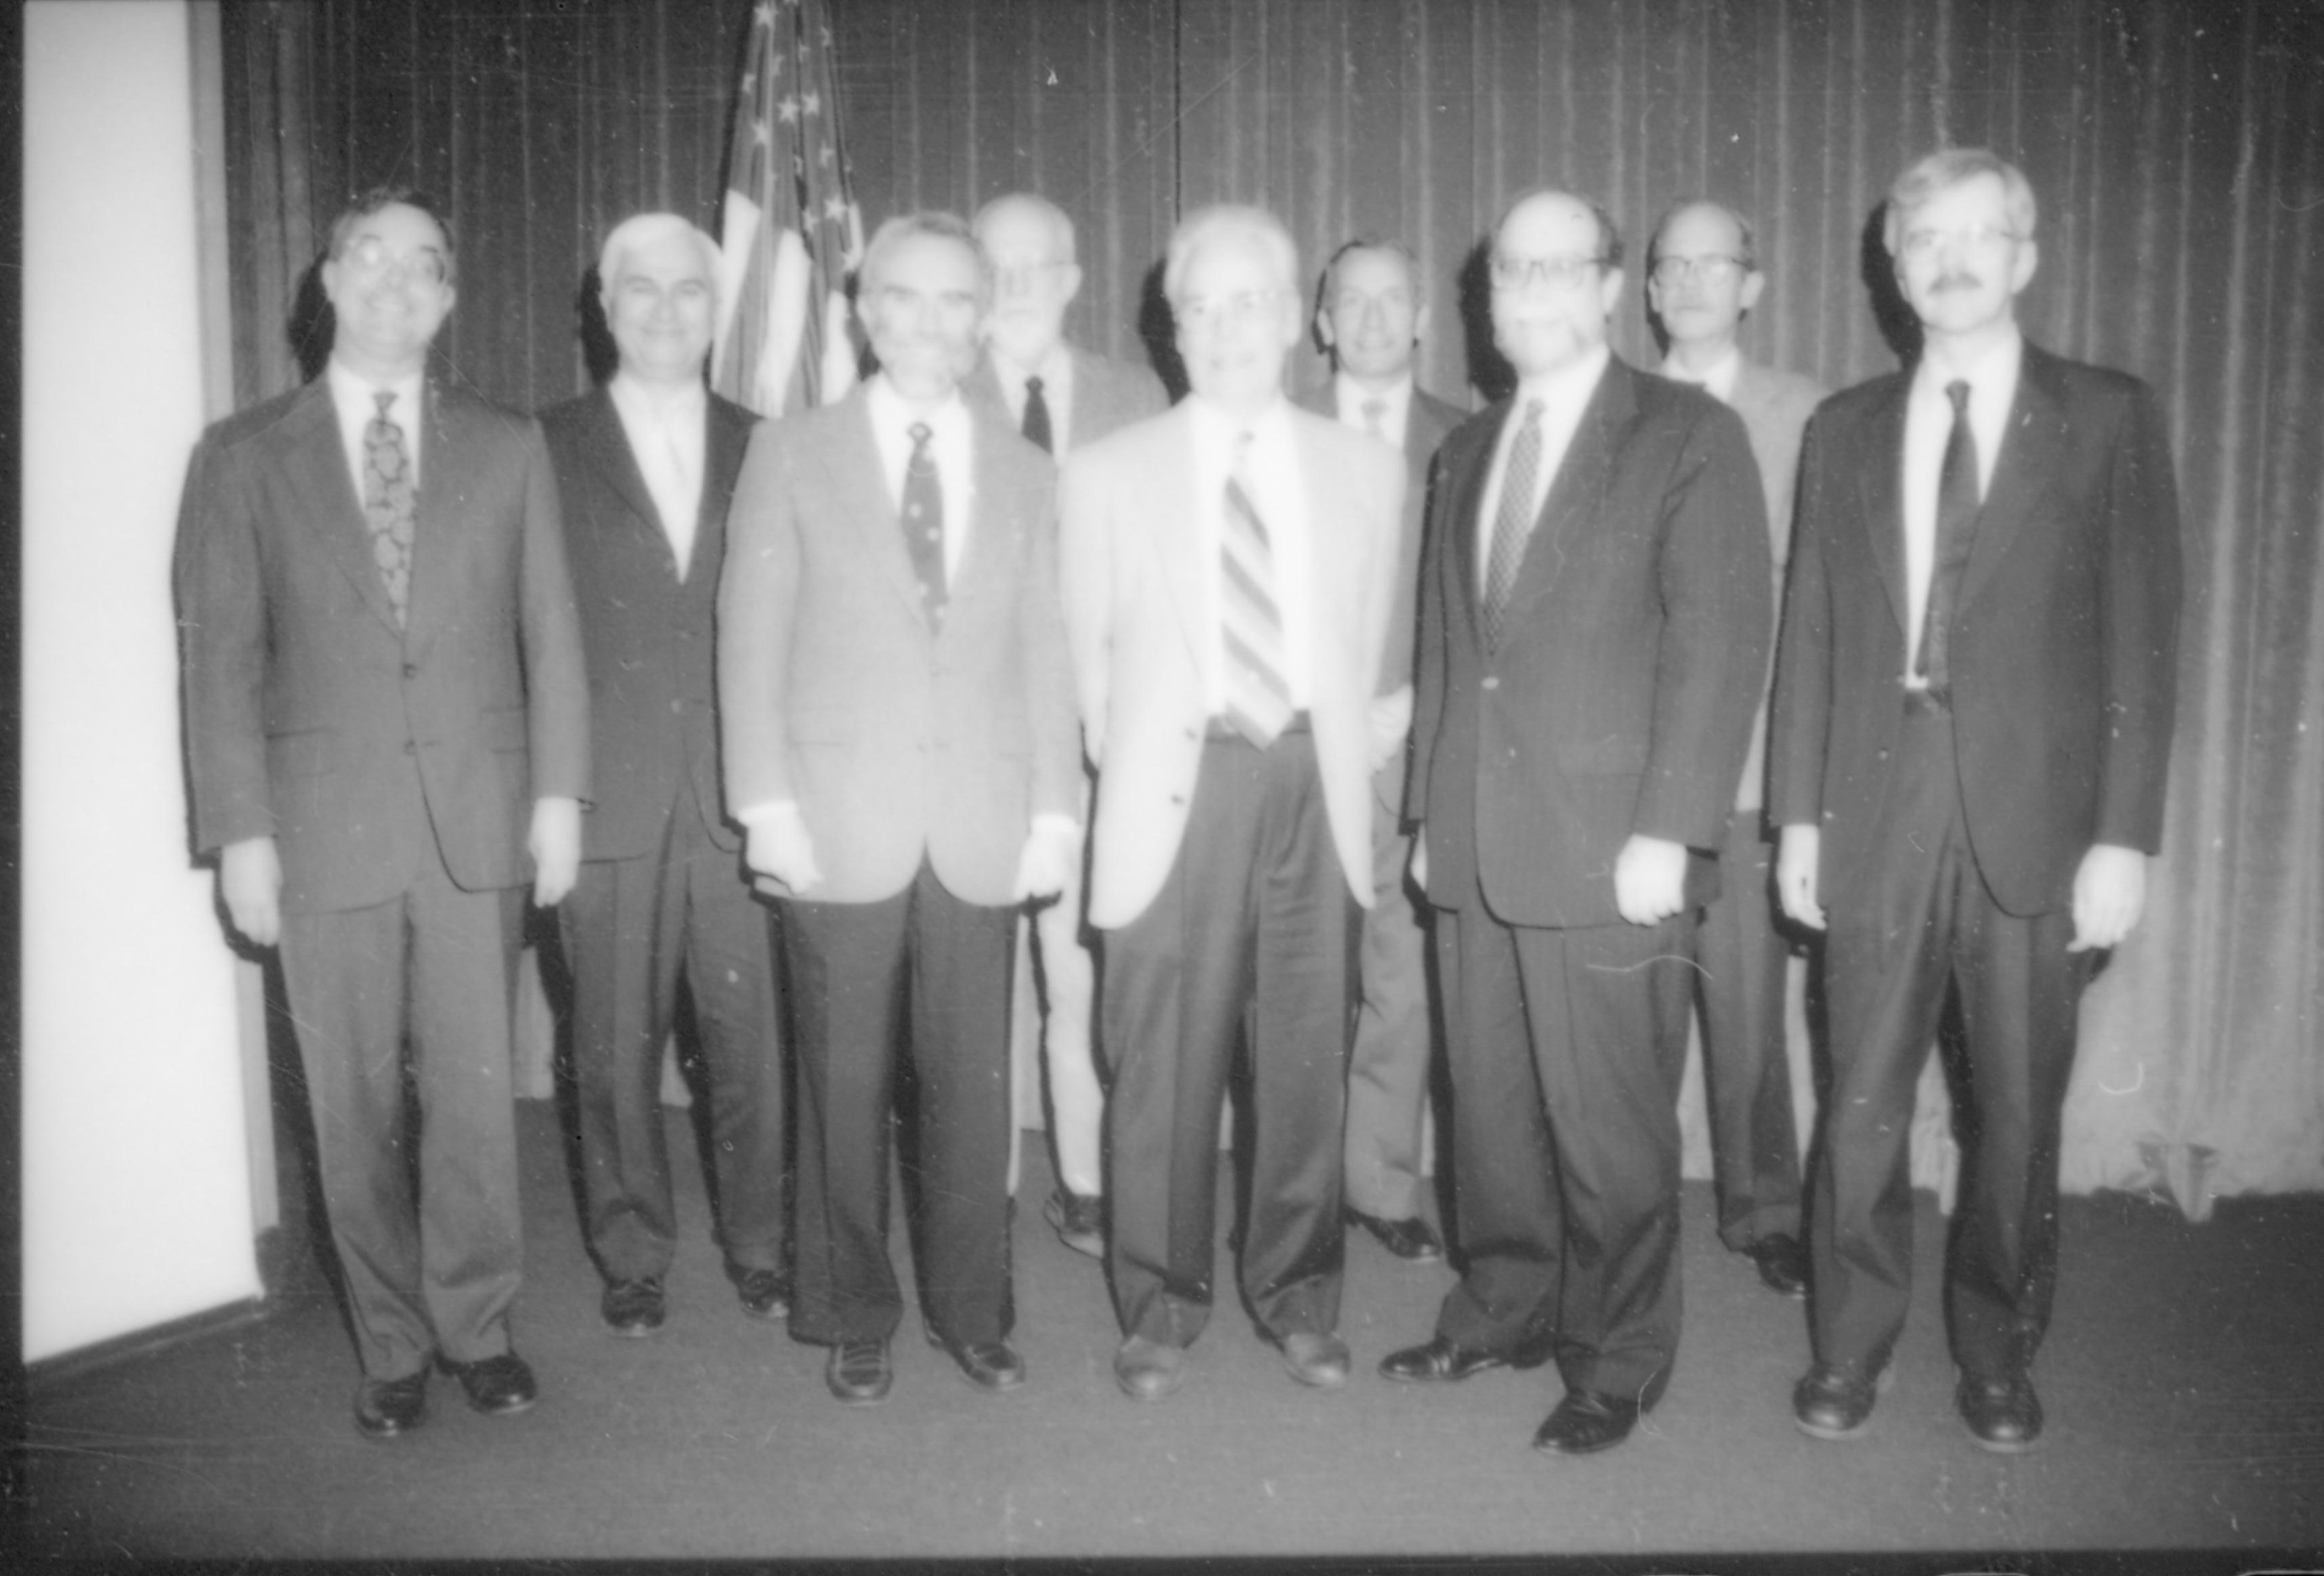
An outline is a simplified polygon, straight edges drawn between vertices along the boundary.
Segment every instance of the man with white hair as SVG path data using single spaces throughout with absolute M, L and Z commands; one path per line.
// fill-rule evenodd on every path
M 1064 318 L 1082 283 L 1072 221 L 1056 205 L 1028 192 L 994 198 L 976 214 L 972 227 L 993 270 L 996 298 L 984 327 L 984 354 L 962 386 L 968 403 L 1005 421 L 1056 457 L 1167 409 L 1167 392 L 1149 367 L 1098 355 L 1064 339 Z M 1095 1257 L 1104 1254 L 1101 1140 L 1104 1098 L 1093 1054 L 1095 963 L 1084 944 L 1082 875 L 1077 860 L 1057 900 L 1038 909 L 1025 928 L 1039 953 L 1039 991 L 1035 988 L 1032 945 L 1018 948 L 1012 1017 L 1012 1067 L 1029 1070 L 1038 1052 L 1046 1066 L 1056 1184 L 1043 1214 L 1065 1245 Z
M 739 832 L 721 807 L 711 621 L 724 551 L 727 508 L 755 418 L 706 389 L 702 373 L 716 316 L 717 244 L 680 216 L 648 212 L 622 221 L 605 237 L 598 267 L 601 302 L 620 360 L 607 384 L 542 413 L 563 511 L 590 687 L 595 797 L 585 818 L 582 871 L 561 916 L 574 991 L 573 1045 L 587 1239 L 605 1282 L 600 1313 L 612 1334 L 642 1338 L 660 1328 L 677 1234 L 659 1075 L 682 977 L 691 996 L 707 1078 L 719 1244 L 745 1313 L 766 1321 L 786 1317 L 790 1295 L 784 1258 L 784 1098 L 769 917 L 742 876 Z
M 1099 771 L 1089 918 L 1104 935 L 1103 1040 L 1114 1076 L 1108 1106 L 1111 1283 L 1124 1338 L 1114 1362 L 1118 1384 L 1137 1400 L 1175 1391 L 1213 1304 L 1213 1233 L 1221 1102 L 1238 1059 L 1247 1068 L 1254 1137 L 1240 1267 L 1243 1297 L 1296 1380 L 1325 1388 L 1347 1382 L 1349 1351 L 1336 1332 L 1343 1263 L 1341 1156 L 1356 908 L 1372 902 L 1370 774 L 1384 756 L 1375 708 L 1409 705 L 1378 694 L 1396 576 L 1404 466 L 1393 448 L 1293 406 L 1282 392 L 1285 358 L 1305 329 L 1295 245 L 1278 220 L 1256 208 L 1219 206 L 1189 216 L 1172 237 L 1164 277 L 1193 393 L 1175 410 L 1070 455 L 1059 488 L 1065 604 L 1087 749 Z

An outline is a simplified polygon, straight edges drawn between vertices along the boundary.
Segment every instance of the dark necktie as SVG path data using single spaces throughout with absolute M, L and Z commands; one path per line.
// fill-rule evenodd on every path
M 371 534 L 374 555 L 399 628 L 406 622 L 415 530 L 416 499 L 410 466 L 401 428 L 388 417 L 395 398 L 392 392 L 378 392 L 374 396 L 376 412 L 364 429 L 364 513 Z
M 944 555 L 944 508 L 940 479 L 929 445 L 933 434 L 927 423 L 914 422 L 908 429 L 914 446 L 907 465 L 902 493 L 902 527 L 908 555 L 921 590 L 922 605 L 932 627 L 940 627 L 947 595 Z
M 1047 452 L 1054 452 L 1050 416 L 1043 393 L 1043 380 L 1038 376 L 1027 378 L 1025 403 L 1020 430 L 1025 438 Z
M 1488 567 L 1484 612 L 1488 643 L 1498 643 L 1506 610 L 1535 521 L 1534 495 L 1544 449 L 1541 422 L 1544 404 L 1538 400 L 1527 401 L 1517 435 L 1512 445 L 1499 501 Z
M 1941 472 L 1932 580 L 1923 631 L 1920 668 L 1931 696 L 1942 703 L 1950 699 L 1949 654 L 1950 628 L 1979 513 L 1978 465 L 1975 438 L 1968 416 L 1969 383 L 1958 380 L 1947 384 L 1946 392 L 1953 407 L 1953 419 Z
M 1226 484 L 1222 553 L 1221 629 L 1225 658 L 1225 715 L 1230 724 L 1251 744 L 1265 750 L 1280 733 L 1294 714 L 1286 671 L 1285 649 L 1280 611 L 1275 598 L 1275 579 L 1270 537 L 1254 505 L 1244 475 L 1249 434 L 1239 437 L 1236 456 Z

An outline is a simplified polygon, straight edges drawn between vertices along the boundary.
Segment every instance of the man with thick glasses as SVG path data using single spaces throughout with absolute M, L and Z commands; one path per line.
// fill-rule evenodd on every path
M 1720 850 L 1720 893 L 1702 911 L 1698 935 L 1696 990 L 1721 1239 L 1728 1248 L 1752 1259 L 1765 1286 L 1788 1297 L 1804 1296 L 1808 1265 L 1802 1238 L 1800 1161 L 1794 1107 L 1794 1073 L 1805 1078 L 1804 1049 L 1795 1070 L 1786 1043 L 1784 1010 L 1788 949 L 1775 925 L 1771 835 L 1764 819 L 1765 685 Z M 1675 205 L 1662 219 L 1648 247 L 1647 301 L 1666 348 L 1662 374 L 1702 388 L 1739 414 L 1748 435 L 1764 493 L 1772 563 L 1771 607 L 1779 598 L 1786 558 L 1802 434 L 1824 390 L 1812 380 L 1746 359 L 1738 343 L 1739 327 L 1766 288 L 1751 227 L 1742 217 L 1715 201 L 1697 200 Z
M 1420 585 L 1417 682 L 1407 814 L 1420 827 L 1415 868 L 1435 913 L 1435 951 L 1444 993 L 1463 1279 L 1444 1299 L 1433 1339 L 1383 1360 L 1388 1378 L 1437 1383 L 1555 1355 L 1567 1392 L 1535 1436 L 1537 1450 L 1579 1455 L 1618 1445 L 1664 1392 L 1678 1345 L 1679 1090 L 1692 982 L 1692 912 L 1716 893 L 1716 861 L 1761 683 L 1770 622 L 1765 506 L 1742 422 L 1706 394 L 1636 372 L 1610 354 L 1606 324 L 1623 288 L 1620 238 L 1604 210 L 1579 197 L 1544 189 L 1517 198 L 1496 227 L 1489 263 L 1494 342 L 1517 374 L 1517 392 L 1458 429 L 1443 447 Z
M 996 198 L 979 210 L 972 226 L 995 275 L 995 300 L 985 323 L 983 354 L 962 386 L 965 400 L 1013 426 L 1028 440 L 1057 458 L 1132 422 L 1160 413 L 1169 403 L 1160 380 L 1146 365 L 1109 358 L 1065 340 L 1064 319 L 1083 282 L 1072 221 L 1057 206 L 1030 192 Z M 1082 862 L 1075 859 L 1064 890 L 1021 926 L 1012 994 L 1011 1069 L 1021 1076 L 1039 1060 L 1047 1074 L 1048 1128 L 1057 1181 L 1043 1207 L 1044 1216 L 1065 1245 L 1093 1257 L 1103 1256 L 1102 1092 L 1094 1053 L 1095 962 L 1084 941 Z M 1012 1146 L 1011 1192 L 1017 1176 Z
M 1374 904 L 1362 921 L 1360 948 L 1360 1000 L 1349 1064 L 1344 1166 L 1346 1215 L 1402 1261 L 1430 1264 L 1443 1258 L 1443 1241 L 1424 1206 L 1433 1041 L 1425 975 L 1424 931 L 1406 882 L 1412 841 L 1403 826 L 1404 756 L 1401 727 L 1391 757 L 1375 774 L 1373 788 Z M 1409 694 L 1417 564 L 1430 467 L 1438 446 L 1466 412 L 1417 388 L 1413 362 L 1430 318 L 1418 261 L 1400 241 L 1360 238 L 1342 245 L 1324 269 L 1315 318 L 1315 331 L 1333 359 L 1332 380 L 1296 397 L 1297 404 L 1387 443 L 1402 454 L 1406 471 L 1396 594 L 1383 675 L 1383 687 Z
M 589 765 L 587 689 L 551 462 L 538 425 L 427 374 L 429 348 L 455 300 L 450 227 L 426 197 L 397 187 L 369 191 L 337 219 L 320 278 L 336 321 L 328 369 L 316 382 L 212 428 L 194 455 L 185 492 L 177 566 L 196 845 L 219 853 L 222 895 L 234 926 L 253 945 L 277 945 L 312 1101 L 326 1205 L 363 1368 L 354 1421 L 366 1437 L 392 1438 L 421 1423 L 430 1365 L 456 1375 L 477 1411 L 512 1414 L 534 1403 L 535 1377 L 510 1343 L 509 1310 L 521 1281 L 521 1240 L 511 1064 L 511 1011 L 525 897 L 554 906 L 574 885 Z M 406 1120 L 406 1076 L 417 1090 L 418 1133 Z
M 2024 340 L 2014 310 L 2036 270 L 2035 198 L 2021 171 L 1987 151 L 1947 149 L 1908 168 L 1889 193 L 1883 236 L 1925 341 L 1916 365 L 1835 395 L 1811 423 L 1769 735 L 1771 818 L 1781 826 L 1777 890 L 1792 917 L 1824 933 L 1832 1073 L 1810 1202 L 1813 1364 L 1794 1392 L 1797 1425 L 1818 1439 L 1851 1440 L 1865 1432 L 1909 1305 L 1913 1254 L 1907 1139 L 1916 1083 L 1949 1002 L 1958 1009 L 1966 1058 L 1966 1167 L 1945 1259 L 1944 1296 L 1959 1414 L 1978 1446 L 2006 1454 L 2033 1447 L 2044 1422 L 2029 1369 L 2048 1325 L 2057 1270 L 2060 1134 L 2083 984 L 2142 916 L 2146 858 L 2159 847 L 2173 715 L 2180 568 L 2176 491 L 2163 417 L 2148 387 L 2132 376 L 2052 356 Z
M 1293 406 L 1282 393 L 1285 359 L 1305 328 L 1294 244 L 1277 219 L 1255 208 L 1220 206 L 1191 214 L 1172 235 L 1164 276 L 1193 392 L 1178 408 L 1069 456 L 1059 484 L 1065 599 L 1086 746 L 1098 772 L 1089 917 L 1103 935 L 1103 1041 L 1113 1072 L 1107 1114 L 1111 1282 L 1124 1338 L 1113 1362 L 1117 1382 L 1133 1399 L 1154 1400 L 1176 1390 L 1212 1310 L 1220 1111 L 1237 1063 L 1247 1074 L 1254 1140 L 1238 1277 L 1245 1301 L 1296 1381 L 1324 1388 L 1346 1384 L 1350 1355 L 1337 1331 L 1343 1265 L 1341 1157 L 1355 908 L 1372 902 L 1370 789 L 1385 723 L 1409 697 L 1379 696 L 1405 469 L 1393 449 Z

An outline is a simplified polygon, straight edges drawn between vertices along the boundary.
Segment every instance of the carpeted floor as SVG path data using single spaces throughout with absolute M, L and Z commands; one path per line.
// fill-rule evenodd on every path
M 1932 1276 L 1944 1223 L 1920 1196 L 1921 1284 L 1890 1392 L 1868 1438 L 1849 1447 L 1811 1442 L 1790 1424 L 1787 1394 L 1806 1357 L 1802 1314 L 1716 1244 L 1708 1187 L 1690 1183 L 1685 1200 L 1686 1341 L 1669 1396 L 1629 1444 L 1599 1459 L 1555 1461 L 1526 1448 L 1556 1393 L 1552 1371 L 1489 1373 L 1451 1388 L 1392 1386 L 1372 1370 L 1386 1351 L 1426 1336 L 1450 1271 L 1399 1265 L 1367 1238 L 1351 1236 L 1343 1326 L 1360 1369 L 1345 1391 L 1317 1394 L 1292 1384 L 1232 1305 L 1213 1320 L 1178 1396 L 1141 1407 L 1115 1391 L 1109 1369 L 1116 1335 L 1099 1265 L 1059 1246 L 1037 1214 L 1050 1177 L 1038 1135 L 1028 1134 L 1015 1279 L 1028 1387 L 999 1397 L 973 1391 L 905 1319 L 893 1397 L 880 1409 L 843 1410 L 822 1387 L 822 1353 L 741 1315 L 710 1242 L 690 1124 L 671 1113 L 673 1151 L 687 1184 L 670 1323 L 657 1340 L 620 1342 L 601 1332 L 554 1107 L 520 1106 L 530 1240 L 516 1336 L 544 1385 L 540 1405 L 515 1420 L 478 1418 L 438 1379 L 425 1427 L 403 1442 L 365 1442 L 347 1422 L 355 1367 L 336 1304 L 310 1275 L 268 1320 L 62 1379 L 36 1380 L 30 1396 L 13 1539 L 26 1554 L 87 1558 L 835 1557 L 1661 1554 L 1683 1570 L 1723 1569 L 1717 1553 L 1955 1551 L 1982 1570 L 2036 1565 L 2043 1549 L 2157 1550 L 2107 1567 L 2144 1571 L 2209 1549 L 2203 1569 L 2324 1562 L 2324 1197 L 2227 1202 L 2206 1226 L 2122 1194 L 2069 1201 L 2055 1332 L 2036 1371 L 2052 1424 L 2043 1449 L 2013 1461 L 1976 1450 L 1954 1419 Z

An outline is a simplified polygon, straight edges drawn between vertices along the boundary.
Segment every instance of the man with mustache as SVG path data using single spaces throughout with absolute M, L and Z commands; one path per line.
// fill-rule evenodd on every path
M 1967 1062 L 1966 1167 L 1943 1278 L 1958 1411 L 1978 1445 L 2006 1453 L 2034 1446 L 2044 1419 L 2028 1372 L 2049 1321 L 2056 1272 L 2059 1138 L 2083 983 L 2141 917 L 2146 857 L 2159 846 L 2172 720 L 2180 567 L 2172 466 L 2156 401 L 2137 379 L 2043 353 L 2020 334 L 2014 305 L 2036 272 L 2035 199 L 2021 171 L 1987 151 L 1947 149 L 1907 169 L 1888 197 L 1884 241 L 1926 340 L 1917 364 L 1829 400 L 1810 426 L 1770 733 L 1770 815 L 1782 827 L 1776 885 L 1787 913 L 1823 932 L 1833 1070 L 1811 1198 L 1812 1366 L 1794 1390 L 1797 1425 L 1818 1439 L 1849 1440 L 1865 1432 L 1909 1302 L 1913 1243 L 1907 1150 L 1914 1087 L 1948 1001 L 1958 1007 Z

